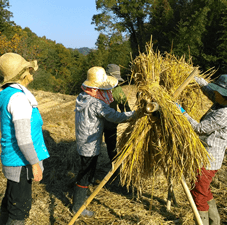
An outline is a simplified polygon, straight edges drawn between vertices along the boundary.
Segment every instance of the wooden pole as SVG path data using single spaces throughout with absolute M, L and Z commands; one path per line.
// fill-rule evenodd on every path
M 88 198 L 77 212 L 72 219 L 68 224 L 69 225 L 73 225 L 76 220 L 83 211 L 89 204 L 98 193 L 104 185 L 105 185 L 122 163 L 128 156 L 130 152 L 126 154 L 121 158 L 118 158 L 116 162 L 116 159 L 112 164 L 112 168 L 104 178 L 98 186 L 94 191 Z
M 168 190 L 167 205 L 167 211 L 170 211 L 171 205 L 171 201 L 172 199 L 175 206 L 177 205 L 177 202 L 174 194 L 172 181 L 171 178 L 171 176 L 168 181 Z
M 174 93 L 173 96 L 173 100 L 177 99 L 177 98 L 184 89 L 191 81 L 196 75 L 198 75 L 199 72 L 197 67 L 194 68 L 194 69 L 189 75 L 186 79 L 177 89 Z M 148 102 L 146 106 L 146 111 L 148 114 L 156 111 L 159 110 L 159 105 L 155 102 Z
M 198 212 L 198 210 L 195 204 L 189 189 L 184 178 L 185 177 L 182 177 L 181 182 L 182 185 L 186 195 L 189 201 L 193 211 L 198 225 L 203 225 L 203 223 L 200 216 Z
M 73 225 L 76 220 L 83 211 L 89 204 L 98 193 L 101 189 L 108 181 L 126 158 L 127 158 L 130 153 L 129 151 L 128 153 L 121 157 L 122 158 L 117 158 L 112 164 L 112 168 L 95 190 L 88 198 L 77 212 L 73 217 L 71 221 L 67 224 L 69 225 Z M 192 72 L 188 77 L 176 91 L 173 96 L 175 98 L 177 98 L 181 92 L 194 77 L 197 73 L 198 75 L 198 68 L 195 68 Z
M 196 75 L 198 75 L 199 72 L 198 67 L 195 67 L 194 69 L 186 79 L 177 89 L 174 93 L 173 95 L 173 99 L 176 99 L 184 89 L 191 81 Z
M 199 225 L 203 225 L 203 223 L 200 216 L 198 212 L 198 210 L 195 204 L 189 189 L 184 178 L 185 177 L 182 177 L 181 182 L 182 185 L 186 195 L 189 201 L 195 216 L 196 220 L 198 224 Z M 173 95 L 173 98 L 176 99 L 180 94 L 183 90 L 190 82 L 199 72 L 197 67 L 196 67 L 187 78 L 182 84 L 175 92 Z M 167 205 L 167 209 L 169 207 L 171 207 Z M 171 188 L 168 190 L 172 191 Z M 170 195 L 171 197 L 171 194 Z
M 189 75 L 186 79 L 178 88 L 175 92 L 174 91 L 173 98 L 174 100 L 178 98 L 178 97 L 184 89 L 191 81 L 197 74 L 198 76 L 198 71 L 199 73 L 197 66 Z M 174 194 L 173 187 L 171 179 L 171 177 L 168 182 L 169 183 L 167 202 L 167 211 L 170 211 L 171 203 L 172 198 L 173 200 L 175 205 L 177 205 L 176 199 Z

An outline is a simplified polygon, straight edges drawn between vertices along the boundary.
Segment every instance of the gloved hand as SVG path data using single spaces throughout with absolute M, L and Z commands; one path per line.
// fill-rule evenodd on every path
M 202 87 L 202 86 L 206 86 L 208 83 L 204 78 L 195 76 L 194 78 L 197 84 Z
M 186 113 L 186 111 L 182 108 L 180 104 L 176 103 L 175 103 L 181 112 L 182 113 Z

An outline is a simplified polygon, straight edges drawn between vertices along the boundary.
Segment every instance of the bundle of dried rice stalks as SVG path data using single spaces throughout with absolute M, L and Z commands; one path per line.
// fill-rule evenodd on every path
M 173 99 L 173 94 L 177 89 L 194 69 L 190 59 L 187 63 L 184 57 L 178 58 L 171 54 L 167 53 L 162 55 L 158 52 L 154 52 L 150 43 L 147 47 L 146 54 L 140 54 L 132 63 L 132 77 L 135 81 L 137 89 L 137 97 L 136 108 L 144 108 L 148 102 L 156 102 L 161 107 L 158 112 L 138 118 L 130 123 L 126 130 L 119 136 L 118 149 L 120 149 L 120 157 L 124 157 L 125 154 L 129 154 L 122 165 L 121 174 L 121 178 L 122 184 L 132 185 L 139 187 L 141 183 L 141 178 L 155 176 L 161 169 L 167 178 L 180 180 L 183 176 L 195 180 L 197 170 L 202 165 L 209 166 L 208 154 L 198 137 L 187 120 L 179 110 L 175 103 L 178 102 L 194 119 L 198 119 L 202 116 L 204 101 L 203 95 L 199 87 L 194 80 L 185 88 L 177 99 Z M 199 75 L 204 78 L 212 76 L 215 71 L 211 70 Z

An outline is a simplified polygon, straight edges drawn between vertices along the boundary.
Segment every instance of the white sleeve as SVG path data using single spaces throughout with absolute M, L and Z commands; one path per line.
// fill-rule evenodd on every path
M 11 113 L 13 121 L 23 119 L 30 119 L 31 117 L 32 111 L 32 107 L 25 94 L 20 92 L 21 93 L 16 93 L 11 97 L 9 102 L 8 105 L 7 110 L 8 108 L 9 113 Z

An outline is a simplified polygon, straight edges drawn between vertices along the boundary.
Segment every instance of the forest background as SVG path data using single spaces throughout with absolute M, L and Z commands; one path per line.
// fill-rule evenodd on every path
M 45 37 L 39 37 L 27 27 L 23 29 L 12 20 L 13 15 L 10 11 L 10 0 L 0 0 L 0 55 L 9 52 L 14 52 L 21 55 L 28 60 L 38 59 L 39 70 L 35 73 L 34 80 L 30 86 L 32 89 L 54 92 L 58 92 L 63 94 L 76 95 L 81 91 L 80 87 L 82 83 L 86 78 L 86 71 L 93 66 L 101 66 L 106 68 L 107 64 L 113 63 L 121 66 L 122 77 L 127 80 L 131 70 L 130 68 L 131 62 L 140 52 L 144 52 L 146 44 L 152 39 L 154 49 L 160 51 L 163 55 L 166 52 L 171 52 L 177 57 L 185 56 L 187 59 L 192 58 L 193 64 L 200 67 L 201 72 L 214 67 L 217 71 L 214 76 L 227 73 L 227 0 L 117 0 L 96 0 L 96 7 L 99 13 L 94 15 L 91 22 L 100 33 L 97 39 L 95 49 L 90 49 L 84 48 L 85 54 L 77 49 L 67 48 Z

